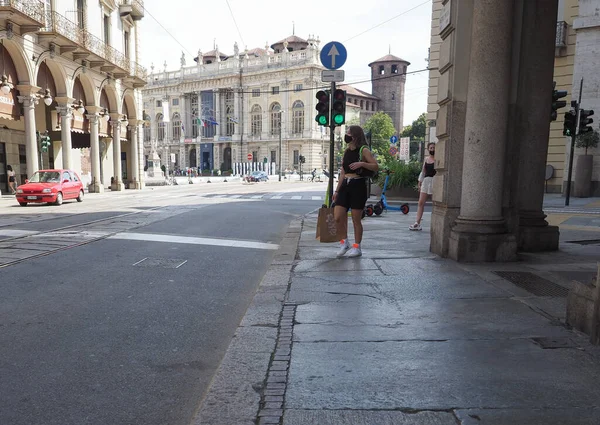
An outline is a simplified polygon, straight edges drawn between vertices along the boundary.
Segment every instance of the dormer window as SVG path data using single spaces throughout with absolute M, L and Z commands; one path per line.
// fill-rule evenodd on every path
M 382 65 L 380 66 L 379 67 L 379 75 L 383 75 L 385 74 L 385 70 L 383 65 Z

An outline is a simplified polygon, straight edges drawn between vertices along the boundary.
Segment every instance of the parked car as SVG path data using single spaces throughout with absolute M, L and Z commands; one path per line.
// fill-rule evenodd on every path
M 244 178 L 248 182 L 253 182 L 268 181 L 269 179 L 268 175 L 266 172 L 262 171 L 254 171 L 249 175 Z
M 16 198 L 21 206 L 25 206 L 29 203 L 53 203 L 57 205 L 61 205 L 65 199 L 75 199 L 79 202 L 83 202 L 84 192 L 83 184 L 78 174 L 71 170 L 57 169 L 50 170 L 41 170 L 36 172 L 22 185 L 17 188 Z

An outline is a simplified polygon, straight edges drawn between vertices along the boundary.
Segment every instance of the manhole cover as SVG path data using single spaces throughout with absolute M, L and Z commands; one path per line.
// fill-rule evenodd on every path
M 494 273 L 527 291 L 537 296 L 560 297 L 567 297 L 568 293 L 568 289 L 556 284 L 533 273 L 529 272 L 503 271 L 495 271 Z
M 570 241 L 567 241 L 567 243 L 570 243 L 584 245 L 593 245 L 600 244 L 600 239 L 593 239 L 591 240 Z
M 148 267 L 155 267 L 176 269 L 184 265 L 188 260 L 177 259 L 155 258 L 145 258 L 133 264 L 133 266 Z

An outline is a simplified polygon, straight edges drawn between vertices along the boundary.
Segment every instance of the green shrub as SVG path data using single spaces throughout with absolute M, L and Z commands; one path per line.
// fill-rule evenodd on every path
M 387 162 L 386 167 L 388 169 L 392 172 L 389 179 L 387 189 L 414 187 L 418 184 L 418 177 L 422 168 L 422 164 L 418 162 L 412 162 L 406 163 L 402 161 L 393 160 Z M 381 188 L 384 185 L 386 174 L 384 169 L 380 169 L 376 182 Z

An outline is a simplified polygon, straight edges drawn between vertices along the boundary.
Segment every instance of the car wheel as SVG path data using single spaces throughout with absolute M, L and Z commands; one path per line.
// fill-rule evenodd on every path
M 20 205 L 24 207 L 28 205 L 27 202 L 19 202 Z
M 55 205 L 62 205 L 63 201 L 63 196 L 61 192 L 60 191 L 57 195 L 56 202 L 55 200 Z
M 82 190 L 80 190 L 79 194 L 80 195 L 76 198 L 77 202 L 82 202 L 83 200 L 84 195 L 84 191 Z

